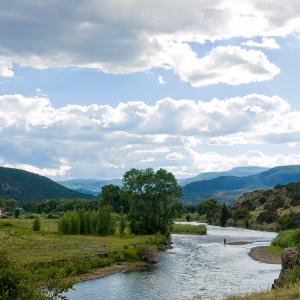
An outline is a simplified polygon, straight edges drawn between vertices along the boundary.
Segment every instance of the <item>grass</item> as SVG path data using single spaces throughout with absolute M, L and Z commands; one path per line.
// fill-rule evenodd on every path
M 206 226 L 204 225 L 197 225 L 179 224 L 174 224 L 173 226 L 172 233 L 185 234 L 198 234 L 203 235 L 201 234 L 206 234 L 207 230 Z
M 280 288 L 273 290 L 265 290 L 260 292 L 256 292 L 244 295 L 231 295 L 224 299 L 229 300 L 284 300 L 300 299 L 300 283 L 295 283 L 297 284 L 292 284 L 285 288 Z
M 113 252 L 122 251 L 127 244 L 134 243 L 143 243 L 155 238 L 153 236 L 142 236 L 126 235 L 123 239 L 117 235 L 105 237 L 78 235 L 59 235 L 57 231 L 58 219 L 47 219 L 41 218 L 41 232 L 34 232 L 32 229 L 33 219 L 28 219 L 21 218 L 17 219 L 0 219 L 0 247 L 8 249 L 11 256 L 20 263 L 25 263 L 47 261 L 59 259 L 91 256 L 103 252 Z
M 295 230 L 286 230 L 284 231 L 280 231 L 276 238 L 273 240 L 271 245 L 273 246 L 277 246 L 282 248 L 282 249 L 290 247 L 295 247 L 295 245 L 292 239 L 292 235 L 294 234 Z

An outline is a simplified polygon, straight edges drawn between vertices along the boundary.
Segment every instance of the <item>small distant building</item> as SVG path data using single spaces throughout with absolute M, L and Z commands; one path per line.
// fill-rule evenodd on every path
M 1 216 L 6 214 L 4 210 L 0 208 L 0 216 Z

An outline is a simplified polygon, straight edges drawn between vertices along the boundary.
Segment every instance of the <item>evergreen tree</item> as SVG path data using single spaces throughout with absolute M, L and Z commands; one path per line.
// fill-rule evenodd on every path
M 221 226 L 225 226 L 229 217 L 228 209 L 226 205 L 227 204 L 223 204 L 221 212 L 220 220 Z
M 41 227 L 40 217 L 39 216 L 35 216 L 33 224 L 33 231 L 40 231 Z

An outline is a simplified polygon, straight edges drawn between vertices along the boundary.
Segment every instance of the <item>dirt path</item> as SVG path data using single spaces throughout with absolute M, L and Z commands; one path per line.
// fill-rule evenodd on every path
M 281 260 L 280 256 L 275 255 L 271 253 L 266 249 L 269 247 L 265 246 L 257 246 L 259 247 L 252 248 L 250 251 L 249 256 L 253 258 L 255 260 L 260 261 L 265 263 L 274 264 L 281 264 Z

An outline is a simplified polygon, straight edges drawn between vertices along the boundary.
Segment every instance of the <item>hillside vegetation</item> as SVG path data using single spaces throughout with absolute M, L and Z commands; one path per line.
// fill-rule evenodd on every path
M 291 182 L 298 182 L 300 179 L 300 165 L 294 165 L 292 166 L 288 166 L 276 167 L 255 175 L 241 177 L 233 176 L 224 176 L 209 180 L 205 180 L 197 182 L 193 182 L 183 187 L 183 198 L 180 200 L 184 203 L 198 203 L 209 198 L 217 198 L 220 203 L 234 204 L 237 199 L 245 193 L 255 190 L 272 188 L 278 184 L 287 184 Z
M 255 166 L 251 166 L 249 167 L 237 167 L 232 169 L 228 171 L 220 172 L 209 172 L 201 173 L 196 176 L 192 178 L 190 178 L 181 182 L 180 183 L 181 186 L 184 186 L 192 182 L 215 179 L 215 178 L 223 176 L 235 176 L 240 177 L 254 175 L 268 170 L 270 168 L 259 167 Z
M 43 176 L 22 170 L 11 168 L 0 167 L 0 198 L 5 199 L 14 199 L 18 201 L 19 205 L 21 205 L 25 202 L 30 202 L 34 201 L 39 202 L 45 199 L 51 199 L 55 198 L 70 199 L 75 198 L 92 199 L 96 198 L 94 196 L 77 192 L 60 185 L 48 178 Z

